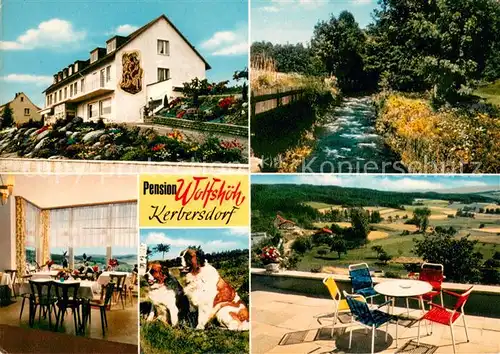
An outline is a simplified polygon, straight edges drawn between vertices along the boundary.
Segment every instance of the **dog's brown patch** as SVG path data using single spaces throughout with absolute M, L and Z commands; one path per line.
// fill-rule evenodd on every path
M 155 280 L 159 283 L 163 284 L 167 276 L 163 274 L 162 267 L 162 265 L 158 263 L 153 263 L 151 264 L 150 265 L 150 272 Z
M 235 297 L 236 293 L 234 289 L 226 282 L 221 278 L 220 277 L 217 283 L 217 294 L 214 300 L 213 304 L 214 308 L 217 304 L 228 302 L 226 303 L 232 303 Z M 227 304 L 230 305 L 232 304 Z
M 247 308 L 245 306 L 244 308 L 237 312 L 231 312 L 229 313 L 232 318 L 241 322 L 249 321 L 249 312 Z

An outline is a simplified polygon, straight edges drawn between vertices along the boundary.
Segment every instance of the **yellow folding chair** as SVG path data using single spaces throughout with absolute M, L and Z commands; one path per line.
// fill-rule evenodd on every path
M 349 306 L 346 300 L 341 298 L 341 293 L 333 277 L 334 276 L 328 276 L 323 279 L 323 283 L 327 288 L 334 302 L 335 311 L 334 313 L 333 326 L 335 326 L 338 320 L 338 314 L 342 312 L 350 312 Z M 326 315 L 321 317 L 327 317 Z M 320 322 L 318 316 L 318 322 Z

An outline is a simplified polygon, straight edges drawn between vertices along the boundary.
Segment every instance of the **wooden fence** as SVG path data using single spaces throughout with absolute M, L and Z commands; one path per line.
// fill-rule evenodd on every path
M 276 89 L 266 89 L 260 90 L 256 92 L 252 92 L 251 103 L 251 117 L 253 118 L 257 115 L 277 108 L 281 106 L 287 105 L 298 100 L 302 98 L 305 91 L 305 88 L 288 88 L 284 90 Z

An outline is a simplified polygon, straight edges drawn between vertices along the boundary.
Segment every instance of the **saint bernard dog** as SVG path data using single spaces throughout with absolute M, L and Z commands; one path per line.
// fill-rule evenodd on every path
M 167 312 L 168 310 L 171 326 L 177 326 L 180 320 L 185 320 L 191 322 L 192 317 L 189 311 L 190 306 L 189 301 L 184 292 L 182 287 L 175 277 L 171 276 L 167 266 L 158 262 L 154 262 L 149 264 L 145 277 L 148 282 L 150 287 L 149 292 L 149 297 L 153 305 L 150 310 L 147 320 L 150 321 L 154 319 L 155 313 L 155 308 L 158 313 L 158 318 L 165 323 L 169 323 L 167 320 Z
M 192 306 L 198 309 L 198 316 L 197 329 L 204 329 L 207 323 L 215 316 L 219 323 L 230 330 L 239 331 L 249 330 L 249 311 L 236 292 L 226 281 L 221 278 L 217 270 L 205 260 L 204 254 L 201 250 L 187 249 L 181 253 L 181 261 L 184 274 L 186 272 L 184 292 L 188 298 Z

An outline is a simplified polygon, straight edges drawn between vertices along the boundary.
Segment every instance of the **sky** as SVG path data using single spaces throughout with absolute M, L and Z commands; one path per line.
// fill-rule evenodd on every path
M 168 0 L 100 0 L 88 1 L 76 0 L 72 1 L 60 0 L 2 0 L 0 4 L 2 23 L 0 27 L 0 105 L 13 99 L 16 92 L 25 92 L 36 105 L 43 106 L 44 98 L 42 91 L 52 83 L 53 75 L 78 59 L 88 60 L 90 51 L 98 46 L 105 47 L 105 41 L 117 34 L 126 35 L 164 13 L 204 57 L 213 68 L 207 72 L 207 78 L 211 81 L 220 81 L 232 78 L 234 71 L 244 69 L 248 64 L 248 4 L 246 0 L 216 0 L 203 2 L 195 0 L 178 1 Z
M 314 27 L 320 20 L 328 20 L 333 15 L 338 16 L 342 11 L 347 10 L 351 12 L 354 16 L 361 28 L 365 28 L 368 24 L 372 22 L 371 14 L 377 6 L 377 0 L 251 0 L 251 42 L 264 40 L 277 44 L 284 44 L 288 43 L 292 44 L 309 42 L 312 36 Z
M 141 229 L 140 234 L 140 242 L 146 244 L 151 248 L 160 243 L 169 244 L 171 248 L 169 252 L 165 254 L 165 259 L 177 258 L 183 250 L 190 246 L 200 246 L 205 253 L 209 253 L 237 249 L 248 249 L 249 245 L 249 228 L 226 228 L 173 229 Z M 152 255 L 151 260 L 155 260 L 162 259 L 162 253 Z
M 316 174 L 312 175 L 252 175 L 251 180 L 253 184 L 300 184 L 323 185 L 332 185 L 346 187 L 364 188 L 388 191 L 435 191 L 459 188 L 472 188 L 479 187 L 487 189 L 496 190 L 500 189 L 500 176 L 488 175 L 483 176 L 463 175 L 422 175 L 414 176 L 360 175 L 331 175 L 327 174 L 321 175 Z

